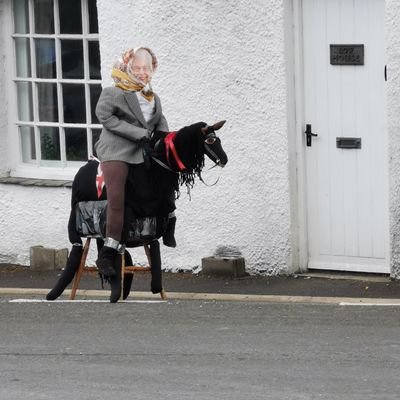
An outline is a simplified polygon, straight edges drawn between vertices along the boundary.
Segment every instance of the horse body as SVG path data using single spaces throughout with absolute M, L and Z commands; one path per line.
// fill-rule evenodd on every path
M 152 272 L 152 293 L 157 293 L 162 290 L 161 277 L 161 261 L 158 239 L 165 232 L 167 216 L 175 210 L 175 198 L 179 196 L 179 186 L 185 184 L 190 189 L 193 185 L 196 176 L 201 177 L 201 171 L 204 166 L 204 158 L 205 154 L 219 166 L 224 166 L 227 162 L 227 157 L 215 132 L 222 127 L 224 121 L 211 126 L 201 122 L 185 127 L 174 133 L 172 141 L 170 133 L 155 132 L 152 141 L 153 149 L 150 156 L 153 160 L 149 169 L 145 164 L 131 165 L 125 189 L 125 222 L 122 242 L 129 247 L 150 244 L 150 252 Z M 79 257 L 82 247 L 82 232 L 77 225 L 79 209 L 78 204 L 85 202 L 97 202 L 106 200 L 106 189 L 100 190 L 96 184 L 96 179 L 99 175 L 99 161 L 92 160 L 80 168 L 74 179 L 72 187 L 70 219 L 68 225 L 69 239 L 73 246 L 67 265 L 55 287 L 47 296 L 49 300 L 53 300 L 59 296 L 71 281 L 79 265 Z M 154 218 L 158 225 L 152 236 L 145 239 L 132 237 L 130 229 L 132 222 L 141 218 Z M 102 233 L 98 232 L 98 247 L 102 246 Z M 118 279 L 114 283 L 118 286 Z

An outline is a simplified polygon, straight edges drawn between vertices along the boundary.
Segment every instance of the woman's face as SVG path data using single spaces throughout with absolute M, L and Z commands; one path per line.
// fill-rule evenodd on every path
M 146 59 L 136 57 L 133 61 L 131 65 L 131 73 L 140 81 L 145 84 L 149 83 L 151 79 L 151 71 L 148 64 Z

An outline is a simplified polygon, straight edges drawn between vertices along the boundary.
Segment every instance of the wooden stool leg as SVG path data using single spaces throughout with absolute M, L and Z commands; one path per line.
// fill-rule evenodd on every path
M 75 298 L 77 289 L 78 289 L 81 278 L 85 265 L 90 244 L 91 238 L 87 238 L 83 249 L 83 253 L 80 262 L 79 268 L 76 273 L 75 276 L 72 287 L 69 300 L 74 300 Z
M 146 256 L 151 270 L 151 259 L 149 246 L 150 245 L 146 244 L 143 246 L 146 254 Z M 167 298 L 166 292 L 163 288 L 160 293 L 160 296 L 162 300 L 166 300 Z

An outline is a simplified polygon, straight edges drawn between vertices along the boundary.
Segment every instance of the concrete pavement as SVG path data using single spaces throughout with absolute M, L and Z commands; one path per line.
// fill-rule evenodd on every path
M 250 301 L 281 302 L 329 303 L 338 304 L 343 302 L 393 304 L 397 304 L 400 299 L 400 282 L 391 280 L 388 276 L 381 275 L 316 272 L 292 277 L 280 277 L 248 276 L 243 278 L 235 279 L 188 273 L 173 273 L 163 272 L 163 283 L 170 299 L 227 300 Z M 34 271 L 28 267 L 15 266 L 2 264 L 0 268 L 0 296 L 44 296 L 57 281 L 60 271 Z M 109 291 L 101 289 L 101 281 L 95 273 L 83 276 L 77 298 L 105 298 L 109 297 Z M 130 298 L 134 299 L 143 298 L 159 298 L 150 293 L 150 274 L 136 273 L 134 279 Z M 62 298 L 67 299 L 70 292 L 67 288 Z

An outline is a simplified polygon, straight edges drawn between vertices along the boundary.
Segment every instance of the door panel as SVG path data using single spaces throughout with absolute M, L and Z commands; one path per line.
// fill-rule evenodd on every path
M 309 268 L 334 269 L 388 273 L 388 165 L 386 115 L 386 83 L 384 79 L 385 53 L 384 14 L 385 0 L 303 0 L 304 89 L 305 123 L 312 125 L 312 130 L 319 137 L 312 137 L 312 147 L 305 147 L 306 159 L 307 203 L 309 254 Z M 364 44 L 364 65 L 330 65 L 330 48 L 330 44 Z M 361 138 L 361 149 L 348 149 L 336 148 L 337 137 L 350 137 Z

